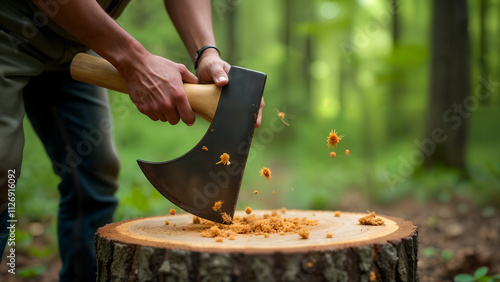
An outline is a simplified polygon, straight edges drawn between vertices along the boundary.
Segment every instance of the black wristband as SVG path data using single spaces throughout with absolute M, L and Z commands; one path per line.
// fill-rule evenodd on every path
M 209 48 L 213 48 L 217 50 L 220 56 L 220 52 L 219 50 L 216 46 L 212 45 L 207 45 L 205 46 L 204 46 L 196 52 L 195 56 L 194 57 L 194 67 L 196 70 L 198 66 L 198 62 L 202 54 L 205 50 Z

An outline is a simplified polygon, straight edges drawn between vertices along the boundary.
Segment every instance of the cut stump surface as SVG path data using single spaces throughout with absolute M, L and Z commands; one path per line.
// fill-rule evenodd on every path
M 281 217 L 317 219 L 318 225 L 308 227 L 309 239 L 303 239 L 297 234 L 288 233 L 284 235 L 275 233 L 266 238 L 261 235 L 251 235 L 237 234 L 234 241 L 226 239 L 221 243 L 212 238 L 201 237 L 200 232 L 209 226 L 200 224 L 193 224 L 192 215 L 185 214 L 134 219 L 110 224 L 99 229 L 95 237 L 99 281 L 132 280 L 171 281 L 418 281 L 417 270 L 417 262 L 418 238 L 416 226 L 412 223 L 403 219 L 387 216 L 381 216 L 386 222 L 381 226 L 367 226 L 358 224 L 358 219 L 367 214 L 355 213 L 342 213 L 340 217 L 335 217 L 334 212 L 323 211 L 288 210 Z M 254 211 L 251 213 L 261 216 L 272 211 Z M 246 216 L 243 210 L 235 215 Z M 327 238 L 326 233 L 333 233 L 332 238 Z M 165 220 L 169 220 L 169 225 L 165 225 Z

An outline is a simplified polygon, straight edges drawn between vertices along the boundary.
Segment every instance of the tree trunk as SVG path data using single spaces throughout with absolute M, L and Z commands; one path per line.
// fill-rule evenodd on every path
M 407 115 L 403 112 L 402 103 L 406 94 L 404 86 L 405 76 L 404 69 L 398 64 L 392 65 L 391 73 L 391 79 L 390 83 L 386 110 L 387 136 L 400 136 L 408 132 L 407 119 Z M 400 15 L 401 5 L 400 0 L 390 0 L 391 13 L 392 17 L 391 19 L 392 57 L 398 50 L 398 49 L 401 44 L 400 40 L 401 36 L 401 26 Z M 394 116 L 398 116 L 398 119 L 394 119 Z
M 418 281 L 417 270 L 418 237 L 416 227 L 411 222 L 398 218 L 383 216 L 385 224 L 381 226 L 360 226 L 357 220 L 365 214 L 343 213 L 339 217 L 335 217 L 333 212 L 323 211 L 306 211 L 290 210 L 281 216 L 290 218 L 303 217 L 318 219 L 318 225 L 309 227 L 310 234 L 308 239 L 302 239 L 298 234 L 270 234 L 269 239 L 260 235 L 256 236 L 237 234 L 234 240 L 225 239 L 220 244 L 213 238 L 202 237 L 200 233 L 207 225 L 192 223 L 192 215 L 186 214 L 135 219 L 106 225 L 98 230 L 95 237 L 95 243 L 98 267 L 98 281 L 346 281 Z M 255 211 L 251 214 L 263 215 L 266 211 Z M 327 231 L 333 233 L 333 238 L 326 238 Z M 169 221 L 170 225 L 165 225 L 165 220 Z
M 489 6 L 487 0 L 480 0 L 479 5 L 480 6 L 479 25 L 480 32 L 479 37 L 479 61 L 480 75 L 485 78 L 489 77 L 489 69 L 487 60 L 488 54 L 488 34 L 486 25 L 487 19 L 487 15 Z M 482 103 L 489 104 L 491 100 L 490 98 L 486 99 L 482 99 Z
M 470 58 L 468 26 L 467 0 L 450 1 L 446 0 L 433 0 L 434 11 L 433 16 L 432 55 L 431 79 L 429 105 L 429 112 L 426 131 L 427 148 L 421 148 L 426 156 L 424 163 L 426 167 L 440 165 L 459 169 L 465 173 L 465 153 L 468 130 L 469 106 L 466 102 L 470 92 L 470 83 L 469 62 Z

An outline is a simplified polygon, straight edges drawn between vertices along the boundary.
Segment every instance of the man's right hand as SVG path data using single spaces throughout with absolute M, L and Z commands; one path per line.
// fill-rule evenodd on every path
M 119 72 L 124 76 L 127 81 L 129 96 L 140 112 L 146 115 L 153 120 L 167 121 L 173 125 L 177 124 L 180 119 L 188 125 L 192 125 L 195 121 L 195 117 L 183 88 L 183 82 L 198 84 L 198 78 L 193 74 L 183 65 L 149 53 L 136 57 L 138 59 L 118 67 Z

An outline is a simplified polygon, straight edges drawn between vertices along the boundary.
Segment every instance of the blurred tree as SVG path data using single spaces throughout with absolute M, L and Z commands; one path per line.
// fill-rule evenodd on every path
M 433 0 L 433 10 L 431 76 L 430 84 L 429 109 L 426 130 L 426 140 L 421 143 L 422 149 L 426 156 L 423 164 L 427 167 L 441 165 L 447 167 L 456 168 L 465 174 L 465 157 L 466 143 L 468 136 L 468 118 L 470 114 L 468 110 L 470 106 L 466 104 L 467 98 L 470 94 L 470 55 L 468 25 L 468 11 L 467 0 L 457 0 L 453 1 L 443 0 Z
M 401 105 L 404 95 L 404 74 L 403 67 L 399 64 L 393 64 L 391 68 L 391 82 L 389 90 L 388 109 L 386 112 L 386 121 L 389 126 L 387 128 L 387 135 L 392 136 L 397 136 L 397 134 L 404 131 L 408 124 L 399 120 L 394 119 L 394 114 L 400 116 Z M 400 0 L 389 0 L 389 4 L 391 15 L 391 27 L 392 49 L 392 56 L 396 56 L 396 55 L 401 44 L 401 36 L 400 32 L 401 28 L 401 21 L 399 16 L 400 8 L 399 10 Z
M 489 71 L 488 63 L 486 59 L 488 52 L 488 39 L 486 25 L 487 20 L 488 0 L 479 0 L 479 6 L 480 14 L 478 18 L 479 20 L 479 30 L 480 28 L 479 37 L 479 61 L 480 75 L 483 77 L 488 77 Z M 487 104 L 492 99 L 484 99 L 481 101 Z

